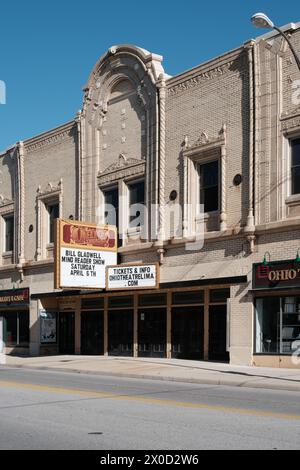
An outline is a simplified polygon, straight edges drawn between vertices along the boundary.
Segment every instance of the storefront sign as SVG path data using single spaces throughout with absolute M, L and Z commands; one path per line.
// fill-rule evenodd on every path
M 105 272 L 106 266 L 117 263 L 117 232 L 115 227 L 111 226 L 101 226 L 74 221 L 66 221 L 59 219 L 57 221 L 56 253 L 55 278 L 55 288 L 69 288 L 94 289 L 105 288 Z
M 55 312 L 50 312 L 45 310 L 41 310 L 40 313 L 40 324 L 41 344 L 52 344 L 57 342 L 57 313 Z
M 107 279 L 106 288 L 109 290 L 138 289 L 154 288 L 158 288 L 159 284 L 158 275 L 158 264 L 151 264 L 149 265 L 131 265 L 109 266 L 107 269 Z
M 266 265 L 262 264 L 263 263 L 253 265 L 253 288 L 256 289 L 263 288 L 263 289 L 267 288 L 272 289 L 276 288 L 295 287 L 300 288 L 300 264 L 295 260 L 290 260 L 288 261 L 281 261 L 271 262 Z
M 3 291 L 0 291 L 0 308 L 5 307 L 16 307 L 23 306 L 21 307 L 28 306 L 29 304 L 29 288 L 26 288 L 22 289 L 15 289 Z

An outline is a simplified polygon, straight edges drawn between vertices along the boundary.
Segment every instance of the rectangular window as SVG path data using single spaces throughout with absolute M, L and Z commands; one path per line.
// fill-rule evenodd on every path
M 14 249 L 14 217 L 15 216 L 12 215 L 4 217 L 5 229 L 5 242 L 4 251 L 7 252 L 12 252 Z
M 172 294 L 172 304 L 175 305 L 182 305 L 187 304 L 185 305 L 194 304 L 203 304 L 204 302 L 204 292 L 202 291 L 184 291 L 182 292 L 176 292 Z
M 256 353 L 273 354 L 291 354 L 300 347 L 300 297 L 268 297 L 261 299 L 257 299 L 256 304 Z
M 200 202 L 204 207 L 204 212 L 206 213 L 219 210 L 219 161 L 217 160 L 202 164 L 199 164 L 198 168 L 199 176 L 199 185 L 200 193 L 199 198 Z
M 114 188 L 104 192 L 104 202 L 105 206 L 104 211 L 105 223 L 108 225 L 113 225 L 117 226 L 118 229 L 119 225 L 119 201 L 118 188 Z
M 291 193 L 292 195 L 300 193 L 300 139 L 296 139 L 291 141 Z
M 139 227 L 144 225 L 144 213 L 143 208 L 137 207 L 140 205 L 144 207 L 145 201 L 145 188 L 144 181 L 140 181 L 129 185 L 128 187 L 129 191 L 129 227 Z
M 16 312 L 12 311 L 1 314 L 4 318 L 4 342 L 7 347 L 22 346 L 28 346 L 29 342 L 29 312 Z
M 59 204 L 57 203 L 53 204 L 49 204 L 47 207 L 47 209 L 49 216 L 49 244 L 54 243 L 55 239 L 55 221 L 58 217 L 59 219 Z

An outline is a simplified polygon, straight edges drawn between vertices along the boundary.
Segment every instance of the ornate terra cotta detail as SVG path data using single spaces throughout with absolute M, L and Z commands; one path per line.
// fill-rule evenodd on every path
M 114 181 L 121 179 L 125 179 L 132 176 L 144 176 L 145 172 L 145 160 L 136 159 L 132 158 L 127 158 L 124 154 L 120 154 L 118 160 L 111 165 L 103 171 L 98 173 L 98 185 L 102 186 Z
M 14 201 L 4 197 L 3 195 L 0 195 L 0 207 L 2 207 L 12 205 L 14 204 Z
M 60 144 L 67 140 L 71 140 L 74 139 L 75 125 L 74 121 L 72 123 L 62 127 L 52 132 L 47 133 L 35 139 L 32 139 L 26 143 L 24 141 L 25 148 L 27 152 L 33 152 L 38 151 L 46 147 L 51 146 L 55 146 Z
M 209 80 L 216 78 L 223 75 L 229 71 L 233 63 L 233 60 L 227 63 L 207 71 L 200 74 L 180 83 L 175 85 L 168 90 L 168 95 L 176 95 L 187 90 L 195 87 Z
M 295 115 L 284 116 L 281 121 L 281 129 L 283 132 L 291 129 L 300 128 L 300 112 L 298 107 L 295 114 Z

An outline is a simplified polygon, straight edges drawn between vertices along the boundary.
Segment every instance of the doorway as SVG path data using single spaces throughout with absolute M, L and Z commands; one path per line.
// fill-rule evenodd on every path
M 166 308 L 154 308 L 150 309 L 140 309 L 138 312 L 138 331 L 139 353 L 139 357 L 160 357 L 162 358 L 166 356 L 166 323 L 167 313 Z
M 229 362 L 229 354 L 226 350 L 227 326 L 227 305 L 211 305 L 209 308 L 209 360 L 216 361 Z
M 172 357 L 180 359 L 203 359 L 204 343 L 204 308 L 199 306 L 191 306 L 187 307 L 172 307 Z
M 133 309 L 123 310 L 110 310 L 108 313 L 108 354 L 111 356 L 133 356 Z
M 104 316 L 103 311 L 87 311 L 85 312 L 81 312 L 81 354 L 86 355 L 104 355 Z
M 59 354 L 75 354 L 75 312 L 60 312 L 59 315 Z

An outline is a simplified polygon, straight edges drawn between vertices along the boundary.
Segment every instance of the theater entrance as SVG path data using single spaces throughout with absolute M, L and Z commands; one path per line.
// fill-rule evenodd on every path
M 138 353 L 140 357 L 160 357 L 162 358 L 166 356 L 166 332 L 167 310 L 166 308 L 156 308 L 148 309 L 139 309 L 138 314 Z
M 110 310 L 108 313 L 108 354 L 111 356 L 133 356 L 133 310 L 131 309 L 125 310 Z
M 81 354 L 86 355 L 104 355 L 104 318 L 103 311 L 97 311 L 91 311 L 81 312 Z
M 75 312 L 60 312 L 59 315 L 59 354 L 75 354 Z
M 200 306 L 190 306 L 188 307 L 178 307 L 172 308 L 172 357 L 180 359 L 203 359 L 204 343 L 204 308 Z

